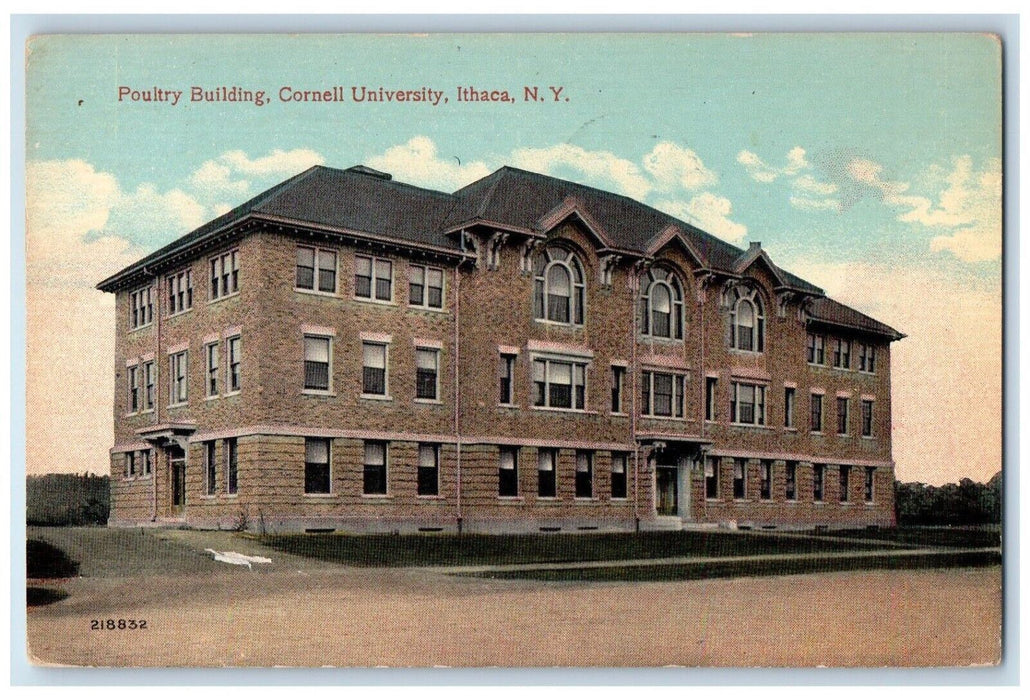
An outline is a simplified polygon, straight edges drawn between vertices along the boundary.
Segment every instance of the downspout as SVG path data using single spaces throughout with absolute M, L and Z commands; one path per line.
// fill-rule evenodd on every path
M 639 460 L 640 446 L 637 440 L 637 428 L 639 381 L 639 370 L 637 366 L 638 308 L 639 278 L 631 266 L 630 270 L 631 308 L 632 312 L 631 335 L 631 361 L 632 383 L 631 420 L 631 436 L 634 446 L 634 514 L 636 531 L 640 530 L 639 499 Z
M 705 365 L 705 290 L 706 278 L 702 277 L 700 281 L 701 288 L 697 294 L 697 300 L 699 312 L 700 342 L 699 374 L 702 379 L 700 383 L 701 398 L 700 407 L 700 435 L 703 441 L 707 435 L 707 392 L 708 378 Z M 706 489 L 706 452 L 699 446 L 701 458 L 702 490 Z M 707 491 L 702 499 L 704 518 L 707 522 L 708 517 L 707 508 Z
M 458 533 L 461 534 L 463 527 L 462 500 L 462 440 L 460 428 L 460 321 L 460 286 L 462 258 L 455 267 L 454 286 L 454 342 L 453 373 L 454 395 L 454 429 L 456 444 L 456 476 L 457 480 L 456 495 L 457 525 Z M 464 248 L 464 229 L 460 234 L 462 248 Z
M 156 298 L 154 302 L 157 311 L 156 328 L 156 344 L 154 360 L 154 395 L 155 425 L 160 424 L 160 381 L 158 381 L 158 371 L 160 367 L 161 345 L 161 301 L 160 276 L 156 275 L 154 284 Z M 157 496 L 156 483 L 158 470 L 157 465 L 157 450 L 151 463 L 152 509 L 151 522 L 157 522 Z

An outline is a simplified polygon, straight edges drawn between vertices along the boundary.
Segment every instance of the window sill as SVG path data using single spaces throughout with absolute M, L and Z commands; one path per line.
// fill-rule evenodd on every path
M 813 500 L 813 505 L 818 506 L 822 506 L 826 505 L 826 502 L 822 500 Z
M 188 308 L 165 316 L 165 319 L 168 320 L 174 319 L 185 315 L 193 311 L 193 306 Z
M 443 405 L 443 401 L 439 399 L 415 398 L 413 402 L 417 404 L 430 405 Z
M 861 439 L 864 440 L 871 441 L 875 441 L 877 437 L 871 436 L 861 436 Z
M 558 497 L 537 496 L 536 501 L 538 502 L 553 503 L 557 503 L 562 501 L 562 499 Z
M 136 332 L 149 329 L 153 327 L 153 322 L 144 325 L 136 326 L 138 327 L 128 329 L 127 333 L 130 334 L 136 333 Z
M 628 505 L 631 503 L 627 497 L 611 497 L 610 500 L 611 505 L 616 505 L 620 506 L 624 505 Z
M 364 493 L 360 496 L 364 499 L 375 500 L 393 500 L 393 496 L 389 494 L 364 494 Z
M 377 401 L 392 401 L 393 397 L 389 395 L 369 394 L 363 393 L 359 395 L 360 400 L 361 399 Z
M 220 494 L 218 497 L 227 500 L 234 500 L 238 499 L 239 493 L 233 493 L 231 494 Z
M 539 406 L 534 406 L 531 408 L 535 411 L 561 413 L 568 413 L 586 415 L 596 415 L 597 411 L 589 411 L 584 409 L 562 408 Z
M 503 409 L 517 409 L 521 407 L 517 404 L 509 403 L 498 403 L 496 407 Z
M 722 499 L 718 498 L 707 498 L 706 496 L 705 502 L 714 504 L 717 503 L 722 503 Z
M 441 495 L 424 495 L 416 494 L 416 499 L 421 501 L 436 502 L 442 502 L 446 500 L 446 497 Z
M 532 320 L 536 323 L 559 328 L 565 328 L 571 330 L 584 330 L 584 324 L 578 324 L 571 322 L 566 322 L 556 321 L 545 319 L 535 318 Z
M 610 412 L 609 415 L 613 417 L 627 418 L 630 417 L 628 413 L 620 411 L 616 412 Z
M 731 422 L 729 425 L 732 427 L 753 429 L 771 431 L 776 429 L 769 426 L 761 424 L 752 424 Z
M 323 390 L 307 389 L 303 389 L 300 394 L 305 396 L 320 397 L 336 397 L 337 394 L 333 391 Z
M 212 395 L 206 396 L 204 400 L 209 401 L 221 398 L 221 394 L 214 394 Z
M 234 390 L 236 391 L 227 392 L 221 395 L 225 398 L 235 396 L 241 394 L 241 390 Z
M 737 348 L 730 347 L 728 349 L 731 354 L 736 355 L 751 357 L 760 356 L 765 354 L 765 351 L 746 350 Z
M 168 409 L 177 409 L 184 408 L 188 407 L 189 404 L 188 401 L 186 402 L 166 405 Z
M 794 427 L 785 426 L 783 429 L 784 432 L 794 433 L 798 433 L 798 429 Z
M 810 434 L 814 436 L 824 436 L 824 433 L 821 431 L 810 431 Z
M 134 412 L 130 412 L 123 414 L 122 418 L 130 418 L 136 416 L 141 412 L 138 411 L 132 411 Z
M 797 505 L 799 502 L 795 499 L 787 499 L 783 502 L 788 505 Z
M 639 334 L 639 340 L 643 342 L 653 342 L 669 346 L 683 345 L 685 341 L 681 338 L 673 338 L 643 334 Z
M 203 494 L 199 497 L 201 500 L 212 501 L 217 500 L 219 496 L 216 494 Z
M 318 500 L 321 499 L 331 499 L 338 498 L 339 494 L 333 493 L 308 493 L 306 492 L 303 494 L 304 498 L 309 498 Z
M 434 307 L 418 305 L 408 304 L 408 308 L 409 310 L 425 312 L 437 314 L 449 314 L 449 309 L 442 307 L 438 308 Z
M 371 304 L 379 306 L 392 307 L 399 307 L 398 303 L 392 300 L 384 300 L 354 296 L 353 301 L 365 304 Z
M 238 297 L 241 294 L 238 290 L 234 292 L 229 294 L 224 294 L 216 298 L 207 300 L 207 304 L 210 305 L 215 304 L 226 300 Z
M 339 298 L 337 291 L 329 292 L 313 289 L 309 289 L 294 287 L 293 292 L 315 296 L 333 298 Z
M 642 413 L 641 418 L 652 420 L 675 422 L 686 422 L 686 417 L 664 416 L 646 414 Z

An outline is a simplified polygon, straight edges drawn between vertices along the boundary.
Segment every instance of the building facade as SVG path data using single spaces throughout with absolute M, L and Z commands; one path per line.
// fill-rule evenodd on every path
M 388 175 L 360 166 L 345 170 L 316 167 L 291 178 L 107 279 L 97 288 L 116 294 L 115 443 L 111 450 L 111 525 L 170 524 L 269 531 L 572 531 L 654 529 L 733 523 L 746 527 L 888 526 L 894 523 L 889 343 L 904 337 L 892 328 L 826 297 L 820 289 L 777 267 L 757 242 L 744 251 L 629 198 L 507 166 L 453 194 L 397 183 Z

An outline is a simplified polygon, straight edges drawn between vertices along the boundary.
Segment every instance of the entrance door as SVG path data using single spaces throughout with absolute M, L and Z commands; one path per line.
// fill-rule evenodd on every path
M 678 512 L 678 471 L 677 467 L 656 466 L 656 511 L 659 516 L 676 516 Z
M 186 463 L 184 451 L 178 447 L 170 447 L 169 452 L 169 459 L 171 483 L 172 512 L 174 516 L 182 516 L 185 510 L 186 500 Z

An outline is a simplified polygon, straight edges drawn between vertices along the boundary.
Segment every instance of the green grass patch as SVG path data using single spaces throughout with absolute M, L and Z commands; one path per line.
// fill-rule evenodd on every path
M 970 548 L 997 547 L 1001 545 L 1001 526 L 975 526 L 973 527 L 903 527 L 888 529 L 859 529 L 834 531 L 827 533 L 834 536 L 854 538 L 873 539 L 899 544 L 932 547 L 953 547 Z
M 769 561 L 740 560 L 687 564 L 621 567 L 602 567 L 479 572 L 460 575 L 481 578 L 574 582 L 661 581 L 746 577 L 777 576 L 858 570 L 980 567 L 1001 564 L 1001 555 L 997 552 L 972 552 L 968 553 L 932 553 L 903 556 L 882 555 L 863 557 L 846 557 L 827 559 L 796 559 Z
M 275 535 L 260 538 L 263 544 L 284 552 L 353 566 L 374 567 L 490 565 L 692 557 L 745 556 L 761 554 L 806 553 L 849 550 L 865 550 L 877 547 L 876 543 L 835 541 L 806 536 L 717 532 L 675 532 L 521 535 L 344 535 L 329 534 Z

